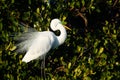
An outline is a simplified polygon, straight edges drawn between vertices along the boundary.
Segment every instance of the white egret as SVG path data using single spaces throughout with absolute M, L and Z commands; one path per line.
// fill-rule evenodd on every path
M 53 31 L 60 30 L 60 34 L 61 35 L 57 36 L 52 32 L 50 31 L 36 32 L 32 32 L 24 34 L 24 35 L 19 39 L 23 41 L 16 46 L 19 46 L 18 52 L 19 50 L 19 52 L 26 51 L 26 53 L 22 60 L 22 61 L 27 63 L 31 61 L 39 58 L 43 59 L 42 55 L 43 56 L 44 56 L 48 53 L 50 49 L 53 49 L 64 43 L 65 40 L 67 36 L 66 30 L 59 19 L 53 19 L 50 24 L 50 26 Z

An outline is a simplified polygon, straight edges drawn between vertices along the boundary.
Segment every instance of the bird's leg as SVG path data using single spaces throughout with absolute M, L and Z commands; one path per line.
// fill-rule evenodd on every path
M 45 71 L 45 55 L 44 57 L 43 66 L 43 70 L 44 78 L 46 78 Z
M 46 75 L 45 74 L 45 56 L 43 56 L 43 59 L 41 63 L 41 76 L 43 79 L 44 80 L 45 80 Z M 43 74 L 43 75 L 42 76 L 42 74 Z

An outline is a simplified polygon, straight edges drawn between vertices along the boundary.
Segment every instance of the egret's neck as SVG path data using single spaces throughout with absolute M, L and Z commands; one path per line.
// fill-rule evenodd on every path
M 57 35 L 58 42 L 59 40 L 59 45 L 63 44 L 67 36 L 67 34 L 66 30 L 63 26 L 62 24 L 59 24 L 60 35 L 58 37 Z

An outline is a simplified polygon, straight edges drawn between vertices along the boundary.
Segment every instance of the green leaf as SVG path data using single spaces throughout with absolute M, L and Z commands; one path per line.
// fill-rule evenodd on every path
M 98 52 L 99 56 L 102 52 L 103 54 L 104 48 L 105 47 L 100 47 L 100 48 Z

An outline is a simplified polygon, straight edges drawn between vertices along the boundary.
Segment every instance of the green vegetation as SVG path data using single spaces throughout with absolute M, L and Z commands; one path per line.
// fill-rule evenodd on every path
M 119 80 L 120 78 L 120 22 L 120 0 L 64 0 L 7 0 L 1 0 L 0 3 L 0 79 L 3 80 L 40 80 L 41 78 L 41 73 L 40 60 L 36 60 L 31 62 L 27 64 L 26 63 L 22 63 L 21 60 L 24 55 L 25 54 L 19 54 L 14 51 L 15 47 L 15 42 L 12 36 L 16 34 L 17 33 L 21 33 L 30 26 L 35 29 L 41 31 L 48 30 L 51 19 L 55 18 L 59 18 L 62 22 L 73 30 L 71 31 L 67 31 L 68 35 L 67 39 L 64 44 L 59 47 L 58 49 L 52 50 L 49 52 L 51 53 L 46 56 L 46 66 L 45 68 L 46 80 Z M 24 23 L 26 25 L 22 26 L 20 26 Z

